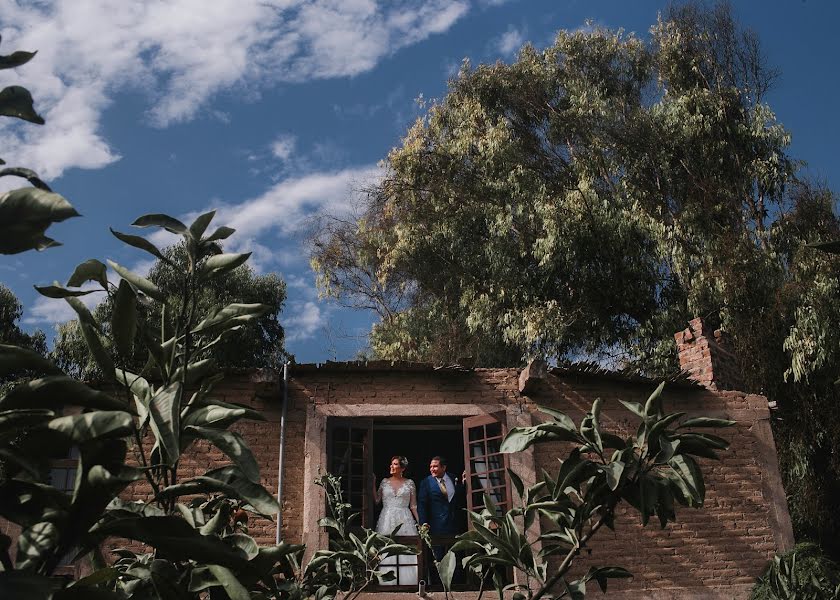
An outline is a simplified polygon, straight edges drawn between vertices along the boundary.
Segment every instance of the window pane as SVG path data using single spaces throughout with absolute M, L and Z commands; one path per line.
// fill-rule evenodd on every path
M 477 426 L 469 429 L 469 439 L 470 441 L 483 439 L 485 437 L 484 432 L 484 426 Z
M 488 462 L 488 470 L 492 471 L 495 470 L 499 470 L 503 469 L 504 465 L 504 460 L 502 454 L 492 454 L 486 457 Z
M 486 436 L 484 436 L 488 438 L 497 437 L 501 437 L 502 433 L 501 423 L 496 422 L 494 423 L 490 423 L 485 426 L 486 432 Z

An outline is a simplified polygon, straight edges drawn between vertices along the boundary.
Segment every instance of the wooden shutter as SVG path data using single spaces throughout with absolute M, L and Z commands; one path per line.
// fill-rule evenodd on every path
M 329 472 L 340 478 L 345 502 L 349 503 L 353 512 L 359 512 L 361 516 L 361 525 L 369 528 L 373 526 L 373 504 L 371 496 L 372 485 L 370 464 L 372 433 L 372 419 L 331 419 L 329 423 L 328 450 Z
M 466 467 L 467 507 L 469 511 L 480 511 L 484 506 L 483 494 L 487 493 L 496 505 L 499 515 L 511 508 L 511 497 L 509 477 L 507 473 L 508 461 L 507 455 L 500 453 L 500 446 L 506 433 L 505 412 L 497 413 L 468 417 L 463 420 L 464 454 L 464 463 Z

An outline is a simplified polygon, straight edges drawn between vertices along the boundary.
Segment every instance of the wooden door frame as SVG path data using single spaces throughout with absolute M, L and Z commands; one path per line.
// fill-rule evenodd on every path
M 460 403 L 444 404 L 400 404 L 394 403 L 349 405 L 337 404 L 314 404 L 308 404 L 304 445 L 304 502 L 302 520 L 302 543 L 306 544 L 305 562 L 309 560 L 316 550 L 326 548 L 328 543 L 326 532 L 318 524 L 318 520 L 325 514 L 326 504 L 323 491 L 312 483 L 329 464 L 327 450 L 328 420 L 332 418 L 392 418 L 396 413 L 402 417 L 421 418 L 431 418 L 450 417 L 454 419 L 504 412 L 508 429 L 517 426 L 529 426 L 533 424 L 531 413 L 519 404 L 464 404 Z M 532 447 L 525 451 L 509 456 L 509 466 L 519 474 L 526 486 L 536 484 L 536 469 Z

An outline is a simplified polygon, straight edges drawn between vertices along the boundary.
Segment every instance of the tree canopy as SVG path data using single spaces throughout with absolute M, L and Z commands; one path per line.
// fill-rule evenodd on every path
M 737 23 L 728 5 L 687 4 L 664 11 L 647 38 L 595 26 L 574 32 L 562 31 L 545 51 L 526 45 L 512 64 L 464 65 L 444 97 L 434 102 L 384 160 L 385 175 L 368 193 L 354 220 L 326 219 L 313 240 L 312 260 L 322 293 L 354 306 L 373 308 L 382 317 L 370 334 L 371 349 L 379 358 L 450 362 L 469 357 L 486 366 L 518 365 L 531 356 L 609 361 L 659 375 L 678 369 L 673 334 L 698 315 L 730 332 L 749 388 L 777 401 L 783 420 L 776 424 L 788 491 L 810 499 L 791 503 L 798 532 L 836 543 L 840 522 L 827 508 L 840 491 L 840 414 L 834 382 L 840 355 L 840 288 L 837 258 L 817 252 L 807 244 L 840 238 L 835 195 L 827 188 L 799 177 L 800 162 L 789 155 L 790 135 L 776 119 L 765 97 L 777 74 L 766 65 L 757 36 Z

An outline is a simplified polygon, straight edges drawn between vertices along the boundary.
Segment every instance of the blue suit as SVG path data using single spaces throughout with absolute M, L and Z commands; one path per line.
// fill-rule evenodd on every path
M 451 484 L 454 488 L 454 496 L 450 502 L 448 496 L 441 491 L 437 479 L 430 475 L 421 481 L 418 492 L 418 515 L 420 524 L 428 523 L 431 535 L 454 535 L 459 533 L 458 526 L 460 511 L 463 507 L 463 486 L 455 484 L 453 479 L 447 475 L 446 480 L 447 489 Z

